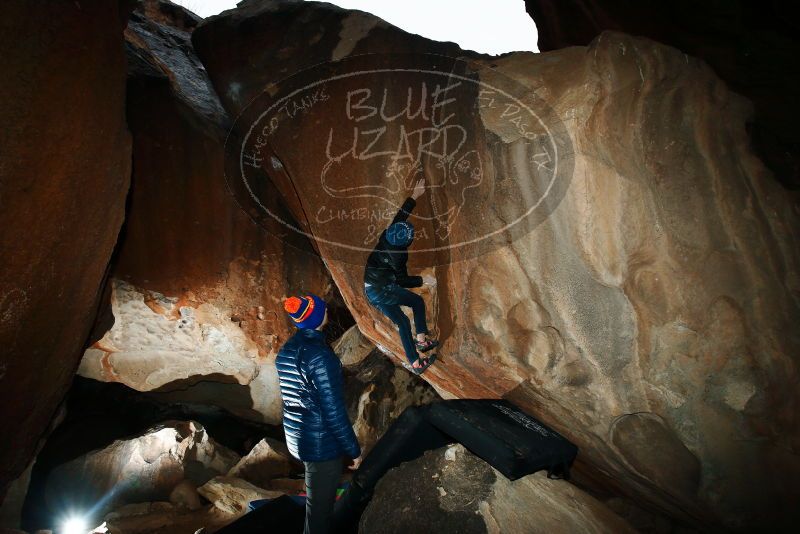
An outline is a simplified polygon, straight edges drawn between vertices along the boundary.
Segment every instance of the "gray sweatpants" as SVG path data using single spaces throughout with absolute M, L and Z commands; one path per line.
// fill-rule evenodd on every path
M 326 534 L 330 529 L 337 488 L 341 477 L 343 461 L 340 457 L 332 460 L 320 462 L 304 462 L 305 468 L 305 481 L 307 497 L 306 504 L 306 513 L 304 534 Z

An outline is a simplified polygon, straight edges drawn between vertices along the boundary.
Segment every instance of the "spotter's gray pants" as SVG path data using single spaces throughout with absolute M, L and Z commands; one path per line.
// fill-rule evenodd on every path
M 320 462 L 305 462 L 305 480 L 307 497 L 306 504 L 306 514 L 304 534 L 327 534 L 331 528 L 331 523 L 337 488 L 341 477 L 343 463 L 341 457 L 336 459 Z

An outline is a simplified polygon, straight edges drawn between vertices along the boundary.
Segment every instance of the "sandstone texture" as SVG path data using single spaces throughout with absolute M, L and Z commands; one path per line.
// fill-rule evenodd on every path
M 127 10 L 124 3 L 99 0 L 47 3 L 14 0 L 3 3 L 3 16 L 0 25 L 0 123 L 0 263 L 0 424 L 10 430 L 0 450 L 0 501 L 8 483 L 20 475 L 36 453 L 38 443 L 70 383 L 94 320 L 106 269 L 123 220 L 130 175 L 131 141 L 125 122 L 125 62 L 122 33 Z
M 168 2 L 148 1 L 133 13 L 125 34 L 129 66 L 127 113 L 133 139 L 132 189 L 124 232 L 119 243 L 118 258 L 111 271 L 112 282 L 110 309 L 114 319 L 113 327 L 86 351 L 78 374 L 98 380 L 120 382 L 139 391 L 174 391 L 183 401 L 220 406 L 241 417 L 274 424 L 280 422 L 280 398 L 273 361 L 278 349 L 292 332 L 281 303 L 288 294 L 310 292 L 335 300 L 336 291 L 321 261 L 305 238 L 280 240 L 272 230 L 255 224 L 228 191 L 224 174 L 223 151 L 228 119 L 190 43 L 190 33 L 198 21 L 192 14 Z
M 255 445 L 251 451 L 232 467 L 228 474 L 229 477 L 238 477 L 258 486 L 267 488 L 272 480 L 284 477 L 298 471 L 302 472 L 303 468 L 291 456 L 284 442 L 280 442 L 269 438 L 264 438 Z
M 192 511 L 202 509 L 202 503 L 197 489 L 193 483 L 188 480 L 184 480 L 175 486 L 170 493 L 169 498 L 169 502 L 180 508 L 184 508 Z
M 199 493 L 224 513 L 236 515 L 242 515 L 247 512 L 249 503 L 256 500 L 279 498 L 284 493 L 277 491 L 265 490 L 239 478 L 231 477 L 216 477 L 197 489 Z
M 610 533 L 619 534 L 636 532 L 627 523 L 594 498 L 565 481 L 550 480 L 542 473 L 532 474 L 512 482 L 460 445 L 452 446 L 425 453 L 422 458 L 402 464 L 385 475 L 378 484 L 374 495 L 361 519 L 359 532 L 381 534 L 413 532 L 433 532 L 467 534 Z
M 800 118 L 800 105 L 795 97 L 800 65 L 792 60 L 800 51 L 796 20 L 800 19 L 800 6 L 793 2 L 774 2 L 766 4 L 741 0 L 732 0 L 720 3 L 679 0 L 668 2 L 628 2 L 624 0 L 525 0 L 526 9 L 534 20 L 538 30 L 538 46 L 540 51 L 548 51 L 577 45 L 587 45 L 605 30 L 612 30 L 649 38 L 674 47 L 705 62 L 736 92 L 750 99 L 755 107 L 750 126 L 751 139 L 758 154 L 773 172 L 777 180 L 796 191 L 800 185 L 800 134 L 796 126 Z
M 790 527 L 798 516 L 792 498 L 798 491 L 797 359 L 799 355 L 798 198 L 780 185 L 752 151 L 745 125 L 753 113 L 750 103 L 732 92 L 706 64 L 667 45 L 608 31 L 587 45 L 542 54 L 518 53 L 491 59 L 404 33 L 371 16 L 316 3 L 246 1 L 236 10 L 202 22 L 191 38 L 233 123 L 239 147 L 230 147 L 225 165 L 241 172 L 239 188 L 268 181 L 279 190 L 302 235 L 311 235 L 361 332 L 392 358 L 403 359 L 395 327 L 364 299 L 363 264 L 375 238 L 420 177 L 428 186 L 411 219 L 418 232 L 408 265 L 412 274 L 434 274 L 437 286 L 419 290 L 427 304 L 429 323 L 442 342 L 437 363 L 422 376 L 445 398 L 508 398 L 579 445 L 581 463 L 593 479 L 658 513 L 701 528 Z M 238 194 L 263 225 L 276 218 L 259 196 Z M 418 54 L 422 51 L 461 57 L 461 61 Z
M 347 330 L 333 345 L 332 348 L 339 358 L 345 368 L 357 366 L 375 349 L 375 346 L 366 336 L 362 335 L 356 324 Z

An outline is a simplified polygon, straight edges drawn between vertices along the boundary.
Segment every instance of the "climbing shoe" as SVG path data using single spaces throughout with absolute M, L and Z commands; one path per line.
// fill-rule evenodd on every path
M 415 344 L 418 351 L 424 353 L 429 351 L 439 345 L 438 340 L 427 339 L 424 341 L 416 341 Z
M 436 354 L 433 354 L 427 357 L 419 357 L 418 360 L 421 364 L 419 367 L 414 367 L 413 364 L 405 363 L 404 361 L 403 366 L 408 370 L 417 375 L 421 375 L 429 367 L 433 364 L 436 358 Z

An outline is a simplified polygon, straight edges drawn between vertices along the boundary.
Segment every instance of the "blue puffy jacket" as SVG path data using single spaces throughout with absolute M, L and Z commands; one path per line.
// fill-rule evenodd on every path
M 337 356 L 325 343 L 323 331 L 307 329 L 298 329 L 279 351 L 276 362 L 283 402 L 283 422 L 287 446 L 292 455 L 304 462 L 320 462 L 344 456 L 356 459 L 360 454 L 360 449 L 345 408 L 341 364 Z

